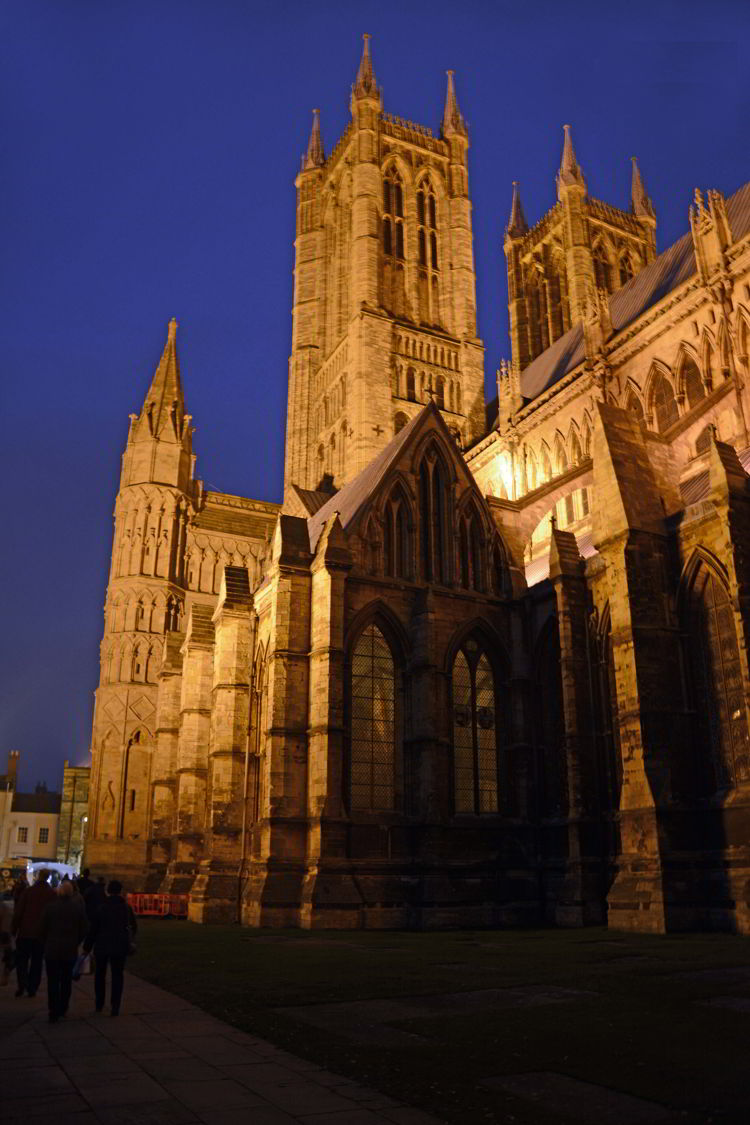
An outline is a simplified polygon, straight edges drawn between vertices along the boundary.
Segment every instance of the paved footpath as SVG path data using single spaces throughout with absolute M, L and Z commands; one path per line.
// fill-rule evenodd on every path
M 176 1125 L 193 1122 L 220 1125 L 441 1125 L 436 1118 L 318 1067 L 224 1023 L 172 994 L 126 973 L 122 1015 L 94 1014 L 92 977 L 75 984 L 70 1014 L 56 1025 L 47 1023 L 45 979 L 36 998 L 14 998 L 14 980 L 0 990 L 0 1119 L 4 1125 L 30 1118 L 29 1125 Z

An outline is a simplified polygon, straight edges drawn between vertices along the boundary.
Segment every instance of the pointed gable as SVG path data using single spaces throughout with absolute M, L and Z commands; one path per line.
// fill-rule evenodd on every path
M 353 480 L 332 497 L 307 520 L 310 540 L 310 549 L 314 552 L 323 528 L 333 514 L 338 513 L 341 526 L 345 531 L 352 527 L 374 498 L 379 488 L 390 471 L 394 469 L 407 448 L 414 445 L 432 428 L 441 436 L 443 446 L 452 453 L 453 462 L 466 481 L 467 487 L 471 487 L 481 496 L 473 476 L 468 469 L 436 405 L 432 401 L 404 427 L 375 459 Z

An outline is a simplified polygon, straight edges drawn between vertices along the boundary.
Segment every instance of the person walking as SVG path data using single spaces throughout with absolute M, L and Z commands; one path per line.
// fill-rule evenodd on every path
M 132 909 L 122 895 L 122 884 L 116 880 L 111 880 L 107 887 L 107 899 L 96 911 L 83 947 L 86 953 L 93 949 L 95 961 L 95 976 L 94 983 L 96 1012 L 102 1012 L 106 997 L 106 976 L 108 964 L 111 969 L 111 1016 L 119 1015 L 123 990 L 125 960 L 132 947 L 133 939 L 137 930 L 137 923 Z
M 26 992 L 29 997 L 35 996 L 41 980 L 43 961 L 43 945 L 40 932 L 41 921 L 45 908 L 55 897 L 55 893 L 48 883 L 49 873 L 45 868 L 39 871 L 36 882 L 22 893 L 16 903 L 12 924 L 12 932 L 16 942 L 16 962 L 17 984 L 16 997 L 22 997 Z
M 46 906 L 42 917 L 40 930 L 43 943 L 48 989 L 49 1022 L 54 1023 L 67 1014 L 72 986 L 72 975 L 80 944 L 89 930 L 83 900 L 76 894 L 72 881 L 62 881 L 54 900 Z
M 84 895 L 84 901 L 87 915 L 90 926 L 93 922 L 94 916 L 98 908 L 106 902 L 107 897 L 105 879 L 100 875 Z

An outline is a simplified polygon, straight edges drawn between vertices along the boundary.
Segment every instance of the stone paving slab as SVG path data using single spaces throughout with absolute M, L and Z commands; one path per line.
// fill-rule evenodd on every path
M 294 1125 L 301 1122 L 320 1125 L 442 1125 L 437 1119 L 280 1049 L 274 1045 L 220 1021 L 173 995 L 126 973 L 123 1014 L 116 1018 L 93 1012 L 93 984 L 90 977 L 75 983 L 69 1016 L 52 1026 L 46 1020 L 45 981 L 36 998 L 15 998 L 11 988 L 0 990 L 0 1068 L 2 1072 L 2 1123 L 36 1125 L 238 1125 Z
M 539 1072 L 500 1076 L 484 1079 L 482 1084 L 491 1088 L 498 1088 L 516 1096 L 535 1103 L 543 1108 L 573 1117 L 577 1121 L 593 1125 L 654 1125 L 672 1117 L 671 1111 L 662 1105 L 615 1090 L 552 1072 Z

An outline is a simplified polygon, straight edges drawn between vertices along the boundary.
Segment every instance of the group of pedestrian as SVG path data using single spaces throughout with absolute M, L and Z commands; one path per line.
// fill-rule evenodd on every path
M 102 1012 L 105 1005 L 107 968 L 111 971 L 111 1015 L 118 1016 L 121 1004 L 126 956 L 132 951 L 137 926 L 134 913 L 122 894 L 122 883 L 113 879 L 106 885 L 102 876 L 95 882 L 91 880 L 87 868 L 75 883 L 66 876 L 55 890 L 49 885 L 49 872 L 41 869 L 34 884 L 14 887 L 14 905 L 9 934 L 15 939 L 16 997 L 33 997 L 39 988 L 44 966 L 47 978 L 49 1021 L 53 1024 L 66 1015 L 70 1001 L 74 969 L 78 961 L 80 947 L 87 956 L 93 952 L 95 1005 L 96 1012 Z

